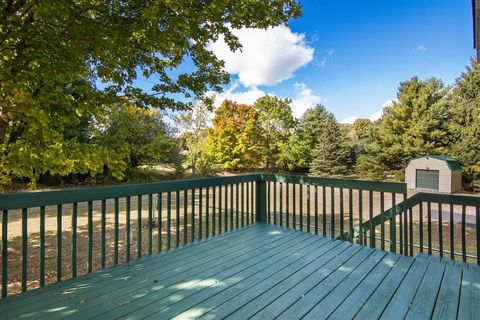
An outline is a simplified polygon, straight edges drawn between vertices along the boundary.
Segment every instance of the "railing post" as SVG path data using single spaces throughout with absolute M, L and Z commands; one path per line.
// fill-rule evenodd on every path
M 255 181 L 256 187 L 255 211 L 256 215 L 256 222 L 266 222 L 266 209 L 267 205 L 266 196 L 266 181 L 260 180 Z

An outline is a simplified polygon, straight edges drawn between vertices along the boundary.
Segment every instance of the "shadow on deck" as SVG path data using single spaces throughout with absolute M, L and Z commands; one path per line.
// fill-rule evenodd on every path
M 202 318 L 259 319 L 352 319 L 397 319 L 401 318 L 422 319 L 475 319 L 480 315 L 480 270 L 479 266 L 422 255 L 413 258 L 276 226 L 257 224 L 190 245 L 121 265 L 0 300 L 1 319 L 121 319 L 165 319 L 169 318 L 188 319 Z

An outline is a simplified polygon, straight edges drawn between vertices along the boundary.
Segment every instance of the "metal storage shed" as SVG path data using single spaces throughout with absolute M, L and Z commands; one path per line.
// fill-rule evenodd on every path
M 461 167 L 458 161 L 447 157 L 434 155 L 430 155 L 428 156 L 412 159 L 407 166 L 405 174 L 405 180 L 408 189 L 417 189 L 426 191 L 430 191 L 446 193 L 452 193 L 461 189 L 462 187 L 462 176 Z

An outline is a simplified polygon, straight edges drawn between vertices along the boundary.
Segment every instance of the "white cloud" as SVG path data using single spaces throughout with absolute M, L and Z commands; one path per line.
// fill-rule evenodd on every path
M 250 88 L 262 85 L 274 85 L 284 80 L 291 78 L 296 70 L 312 61 L 313 59 L 314 49 L 307 44 L 303 33 L 294 33 L 286 26 L 277 26 L 266 30 L 252 28 L 232 29 L 232 33 L 239 38 L 242 48 L 232 53 L 221 37 L 218 41 L 209 44 L 208 49 L 212 51 L 218 58 L 225 61 L 225 67 L 226 71 L 232 74 L 238 74 L 239 82 L 243 85 Z
M 427 47 L 423 45 L 421 45 L 417 47 L 417 51 L 422 52 L 423 52 L 427 51 Z
M 352 124 L 359 118 L 355 116 L 350 116 L 348 117 L 343 119 L 339 121 L 340 123 L 345 124 Z
M 296 93 L 296 98 L 292 100 L 292 113 L 295 118 L 300 118 L 307 109 L 312 107 L 317 104 L 325 100 L 321 97 L 313 94 L 311 89 L 310 89 L 303 83 L 295 83 L 294 85 Z
M 396 99 L 389 99 L 391 100 L 387 100 L 384 104 L 383 103 L 380 110 L 366 117 L 364 117 L 350 116 L 341 120 L 340 119 L 340 123 L 345 124 L 353 124 L 357 119 L 361 118 L 368 119 L 373 122 L 381 118 L 384 112 L 384 109 L 393 105 L 393 103 L 397 101 Z
M 254 102 L 259 98 L 266 95 L 266 93 L 256 87 L 249 88 L 247 91 L 239 92 L 235 92 L 239 84 L 235 83 L 230 87 L 225 92 L 216 94 L 214 104 L 215 107 L 219 106 L 225 99 L 237 102 L 236 103 L 253 105 Z
M 320 58 L 315 62 L 315 66 L 320 67 L 318 68 L 323 68 L 325 67 L 327 62 L 333 54 L 334 52 L 334 50 L 327 50 L 326 54 Z

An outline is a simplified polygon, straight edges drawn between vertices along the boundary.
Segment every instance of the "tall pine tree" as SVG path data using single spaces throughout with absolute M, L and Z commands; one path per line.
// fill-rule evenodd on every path
M 346 141 L 345 133 L 334 119 L 329 119 L 325 124 L 324 129 L 318 138 L 318 142 L 312 152 L 313 158 L 310 168 L 310 172 L 315 175 L 328 176 L 338 176 L 347 174 L 349 172 L 351 165 L 351 154 L 350 149 Z

